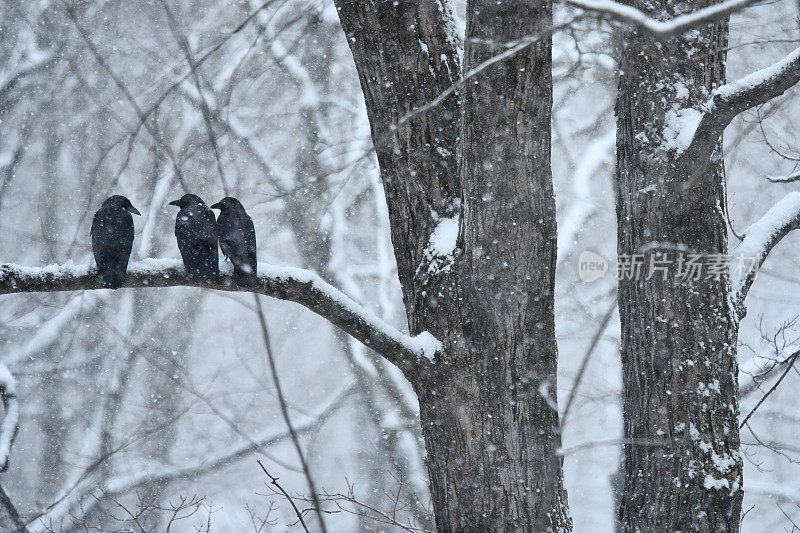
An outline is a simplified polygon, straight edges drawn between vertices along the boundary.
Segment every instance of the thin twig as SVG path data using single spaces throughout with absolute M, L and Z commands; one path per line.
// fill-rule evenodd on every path
M 571 390 L 563 413 L 561 417 L 561 429 L 562 432 L 572 405 L 575 399 L 577 391 L 587 368 L 591 356 L 599 343 L 603 333 L 607 327 L 610 320 L 613 315 L 617 305 L 618 298 L 616 296 L 604 315 L 600 325 L 596 331 L 584 356 L 575 379 L 573 386 Z
M 791 370 L 798 357 L 800 357 L 800 349 L 787 358 L 787 365 L 784 371 L 776 382 L 757 403 L 740 424 L 740 428 L 741 430 L 751 417 L 770 395 L 775 391 L 782 381 Z
M 302 514 L 296 505 L 293 499 L 283 488 L 278 482 L 278 478 L 271 475 L 266 469 L 259 459 L 257 459 L 258 464 L 264 472 L 270 479 L 272 485 L 274 485 L 287 500 L 290 504 L 299 520 L 300 523 L 305 531 L 310 532 L 303 518 Z
M 270 368 L 276 390 L 276 394 L 278 398 L 281 412 L 290 434 L 293 443 L 301 463 L 318 519 L 320 523 L 320 528 L 323 533 L 327 533 L 319 499 L 311 473 L 303 452 L 299 439 L 292 424 L 288 411 L 286 400 L 281 387 L 269 336 L 268 328 L 264 311 L 258 295 L 253 294 L 257 308 L 257 312 Z

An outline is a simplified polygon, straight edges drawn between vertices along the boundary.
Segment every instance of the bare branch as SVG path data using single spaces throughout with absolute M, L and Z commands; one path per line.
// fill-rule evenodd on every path
M 730 277 L 732 286 L 731 292 L 734 304 L 743 315 L 744 310 L 743 304 L 749 290 L 764 260 L 777 243 L 791 231 L 800 227 L 800 192 L 795 191 L 787 195 L 773 206 L 756 222 L 746 230 L 744 239 L 736 249 L 732 260 Z M 738 272 L 739 258 L 750 258 L 753 262 L 746 272 Z
M 278 482 L 278 478 L 271 475 L 266 469 L 259 459 L 257 460 L 258 464 L 266 475 L 270 478 L 271 484 L 275 486 L 288 501 L 293 509 L 303 529 L 308 533 L 309 530 L 304 521 L 303 516 L 292 498 Z M 315 497 L 318 513 L 319 511 L 319 507 L 318 499 Z
M 650 17 L 636 8 L 609 0 L 564 0 L 567 6 L 578 8 L 605 18 L 631 25 L 643 32 L 647 33 L 656 39 L 662 40 L 682 34 L 692 29 L 721 19 L 743 9 L 759 3 L 764 0 L 730 0 L 698 10 L 693 13 L 679 16 L 667 21 L 660 21 Z
M 601 338 L 617 308 L 618 297 L 615 297 L 601 320 L 600 326 L 597 329 L 591 340 L 588 348 L 583 358 L 568 397 L 561 419 L 561 427 L 562 433 L 582 379 L 588 366 L 589 361 Z
M 795 351 L 785 362 L 785 369 L 784 371 L 774 385 L 766 392 L 749 413 L 748 413 L 740 424 L 740 428 L 744 427 L 744 426 L 752 416 L 763 403 L 777 388 L 786 376 L 791 370 L 798 357 L 800 356 L 800 351 Z
M 0 472 L 5 472 L 8 468 L 12 447 L 19 430 L 19 406 L 15 391 L 16 387 L 14 377 L 6 366 L 0 362 L 0 397 L 3 403 L 5 412 L 0 430 Z M 1 485 L 0 488 L 0 530 L 27 532 L 24 523 L 21 519 L 17 510 Z
M 227 182 L 220 154 L 218 143 L 215 135 L 213 129 L 210 109 L 201 84 L 198 71 L 199 66 L 196 61 L 188 41 L 184 33 L 180 33 L 179 24 L 168 4 L 165 0 L 162 0 L 162 4 L 165 10 L 170 27 L 174 37 L 178 43 L 189 65 L 190 69 L 199 97 L 202 114 L 211 146 L 217 163 L 217 167 L 222 187 L 226 196 L 231 195 Z
M 67 10 L 67 14 L 74 24 L 85 43 L 101 68 L 106 72 L 128 101 L 136 114 L 141 124 L 148 132 L 156 143 L 168 157 L 171 162 L 176 175 L 184 190 L 187 189 L 181 168 L 178 160 L 175 154 L 162 137 L 156 126 L 152 126 L 147 122 L 147 117 L 128 88 L 110 66 L 77 18 L 73 7 L 68 6 Z
M 785 369 L 788 364 L 795 362 L 789 357 L 783 360 L 774 362 L 768 367 L 753 373 L 751 375 L 743 374 L 744 362 L 740 367 L 740 376 L 739 389 L 740 399 L 747 397 L 759 389 L 760 385 L 775 376 L 780 372 Z
M 743 399 L 760 390 L 762 385 L 779 374 L 789 365 L 794 363 L 794 355 L 797 350 L 797 339 L 793 337 L 787 337 L 787 333 L 796 323 L 797 318 L 785 321 L 773 332 L 765 333 L 760 322 L 758 327 L 761 332 L 761 338 L 771 346 L 771 354 L 763 355 L 755 355 L 749 359 L 740 363 L 739 368 L 739 396 Z
M 129 264 L 127 279 L 123 287 L 134 288 L 188 286 L 227 291 L 253 292 L 301 304 L 319 315 L 382 355 L 402 370 L 407 377 L 415 377 L 425 365 L 432 363 L 436 354 L 441 348 L 441 343 L 426 331 L 414 337 L 407 335 L 372 314 L 346 295 L 323 280 L 315 273 L 307 270 L 262 263 L 258 265 L 259 276 L 257 285 L 252 288 L 243 288 L 236 285 L 231 277 L 229 265 L 223 265 L 224 273 L 219 281 L 191 280 L 186 277 L 180 260 L 164 259 L 148 259 Z M 88 265 L 77 266 L 69 262 L 64 265 L 52 265 L 45 267 L 27 267 L 11 264 L 0 264 L 0 294 L 89 290 L 102 288 L 95 270 Z

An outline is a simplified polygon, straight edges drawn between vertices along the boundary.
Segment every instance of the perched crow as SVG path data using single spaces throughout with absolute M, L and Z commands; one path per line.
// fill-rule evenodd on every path
M 217 220 L 217 228 L 220 246 L 225 256 L 232 261 L 234 268 L 233 278 L 237 285 L 245 287 L 253 285 L 257 274 L 257 267 L 256 236 L 253 222 L 238 199 L 231 197 L 226 197 L 210 207 L 221 211 Z
M 120 195 L 114 195 L 104 201 L 100 209 L 95 213 L 91 227 L 92 247 L 100 279 L 103 287 L 114 289 L 121 287 L 125 279 L 127 267 L 131 253 L 134 236 L 134 226 L 131 214 L 141 215 L 139 211 L 133 206 L 128 198 Z
M 198 196 L 191 194 L 185 194 L 178 200 L 173 201 L 168 205 L 177 205 L 180 209 L 176 219 L 175 230 L 178 246 L 182 256 L 188 279 L 204 279 L 219 280 L 219 272 L 216 221 L 214 213 Z

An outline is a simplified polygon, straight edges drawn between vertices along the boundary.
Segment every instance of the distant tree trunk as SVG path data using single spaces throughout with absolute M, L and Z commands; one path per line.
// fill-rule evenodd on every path
M 727 235 L 724 211 L 724 173 L 720 143 L 708 160 L 692 162 L 709 169 L 698 179 L 689 179 L 677 160 L 686 147 L 681 135 L 692 137 L 691 119 L 709 98 L 710 92 L 725 81 L 725 50 L 728 30 L 727 22 L 718 22 L 661 43 L 634 31 L 625 35 L 619 66 L 620 76 L 617 104 L 617 181 L 618 251 L 622 267 L 619 294 L 622 339 L 624 443 L 624 486 L 619 505 L 619 529 L 626 532 L 647 531 L 657 526 L 662 531 L 738 531 L 742 499 L 742 461 L 739 452 L 736 346 L 737 322 L 729 297 L 727 266 L 714 270 L 717 257 L 727 254 Z M 653 16 L 674 16 L 706 6 L 703 1 L 635 1 L 631 4 Z M 625 261 L 631 256 L 643 265 L 638 280 Z M 696 280 L 688 263 L 694 254 L 702 272 Z M 668 261 L 666 273 L 650 265 Z
M 429 102 L 459 79 L 457 44 L 447 3 L 423 0 L 397 3 L 356 0 L 337 0 L 339 14 L 359 72 L 388 203 L 394 249 L 411 333 L 428 330 L 444 342 L 444 355 L 409 378 L 418 393 L 434 510 L 438 531 L 568 531 L 571 527 L 562 477 L 556 398 L 556 347 L 554 331 L 553 300 L 556 230 L 550 162 L 551 48 L 549 35 L 516 55 L 497 64 L 466 84 L 462 102 L 457 93 L 393 131 L 392 127 L 405 114 Z M 505 4 L 486 0 L 469 0 L 465 70 L 552 25 L 551 3 L 528 0 Z M 443 234 L 450 217 L 459 217 L 458 249 L 451 254 L 429 242 L 437 226 Z

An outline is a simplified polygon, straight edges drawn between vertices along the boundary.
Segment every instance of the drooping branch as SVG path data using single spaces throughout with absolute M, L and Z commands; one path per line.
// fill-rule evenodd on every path
M 132 288 L 188 286 L 227 291 L 249 291 L 301 304 L 343 330 L 385 357 L 403 371 L 406 376 L 412 377 L 420 371 L 422 365 L 430 364 L 441 345 L 430 333 L 424 332 L 413 337 L 403 333 L 374 315 L 311 271 L 262 263 L 258 264 L 259 278 L 255 288 L 243 288 L 236 285 L 231 276 L 229 265 L 223 265 L 221 281 L 193 280 L 188 279 L 179 260 L 165 259 L 147 259 L 129 265 L 125 288 Z M 0 294 L 89 290 L 102 288 L 95 270 L 87 265 L 74 265 L 70 261 L 64 265 L 54 265 L 43 267 L 28 267 L 11 264 L 0 264 Z
M 631 25 L 658 40 L 662 40 L 679 35 L 698 27 L 721 19 L 743 9 L 759 3 L 764 0 L 730 0 L 715 5 L 700 9 L 692 13 L 679 16 L 667 21 L 660 21 L 649 16 L 640 10 L 633 7 L 609 0 L 565 0 L 565 4 L 571 7 L 576 7 L 588 12 L 595 13 L 601 17 Z
M 691 142 L 681 157 L 681 166 L 685 168 L 687 180 L 692 180 L 705 174 L 707 169 L 705 165 L 701 165 L 696 162 L 709 160 L 717 146 L 722 133 L 735 117 L 744 111 L 765 103 L 781 95 L 800 81 L 800 46 L 791 53 L 775 64 L 752 73 L 740 79 L 718 87 L 713 93 L 699 121 Z
M 1 359 L 3 364 L 12 368 L 17 364 L 44 351 L 56 343 L 62 336 L 66 328 L 82 315 L 93 310 L 102 299 L 96 294 L 78 295 L 72 299 L 50 318 L 36 326 L 35 332 L 22 343 L 10 346 L 2 355 Z
M 789 232 L 800 227 L 800 192 L 791 192 L 773 206 L 757 221 L 746 230 L 744 239 L 734 251 L 731 266 L 731 294 L 735 305 L 743 317 L 744 313 L 744 300 L 757 275 L 758 271 L 769 253 Z M 742 261 L 747 261 L 746 270 L 742 270 Z

